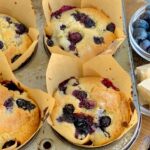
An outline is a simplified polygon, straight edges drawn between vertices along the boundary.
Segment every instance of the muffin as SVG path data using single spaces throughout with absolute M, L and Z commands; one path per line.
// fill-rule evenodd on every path
M 3 51 L 6 56 L 9 63 L 10 64 L 12 64 L 16 62 L 20 56 L 22 56 L 28 49 L 32 43 L 33 42 L 31 38 L 28 34 L 28 28 L 23 24 L 19 22 L 15 19 L 9 16 L 4 14 L 0 14 L 0 50 Z
M 12 81 L 5 80 L 0 82 L 0 119 L 0 149 L 4 149 L 10 147 L 15 144 L 18 147 L 26 142 L 37 130 L 40 124 L 40 111 L 38 106 L 36 103 L 23 88 L 21 88 L 19 83 L 18 85 Z
M 59 134 L 71 142 L 77 145 L 84 146 L 100 147 L 118 139 L 129 126 L 133 112 L 131 108 L 131 100 L 126 97 L 124 93 L 120 91 L 120 89 L 115 86 L 109 79 L 100 77 L 85 77 L 79 78 L 71 77 L 59 83 L 59 84 L 56 90 L 53 95 L 56 100 L 55 106 L 51 114 L 52 126 Z
M 53 49 L 53 46 L 57 46 L 63 50 L 64 51 L 70 53 L 79 57 L 83 59 L 84 60 L 86 60 L 94 56 L 103 52 L 117 39 L 117 35 L 115 33 L 116 29 L 116 25 L 112 22 L 111 23 L 111 19 L 107 16 L 100 10 L 93 8 L 78 8 L 71 6 L 62 6 L 60 9 L 52 13 L 50 21 L 52 29 L 48 28 L 46 28 L 46 32 L 47 36 L 46 42 L 50 49 Z M 48 31 L 50 30 L 51 32 Z

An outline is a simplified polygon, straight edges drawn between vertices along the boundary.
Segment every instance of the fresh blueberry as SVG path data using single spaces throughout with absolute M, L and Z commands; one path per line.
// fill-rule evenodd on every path
M 140 17 L 140 19 L 141 19 L 145 20 L 149 22 L 150 20 L 150 11 L 148 10 L 144 12 Z
M 142 40 L 146 39 L 148 35 L 145 29 L 141 28 L 135 28 L 133 31 L 133 36 L 135 39 L 136 40 Z
M 141 19 L 137 19 L 133 24 L 133 27 L 136 28 L 144 28 L 146 31 L 149 27 L 149 25 L 147 21 Z
M 4 103 L 3 105 L 7 108 L 5 109 L 12 109 L 14 102 L 13 104 L 14 100 L 11 96 L 11 98 L 7 99 Z
M 146 51 L 150 54 L 150 46 Z
M 149 10 L 150 10 L 150 5 L 148 5 L 145 9 L 146 11 Z
M 23 89 L 15 84 L 13 81 L 9 81 L 5 80 L 7 81 L 3 81 L 0 83 L 4 86 L 8 88 L 8 90 L 17 91 L 19 91 L 21 94 L 23 91 Z
M 60 27 L 60 30 L 65 30 L 66 29 L 66 25 L 62 24 Z
M 19 54 L 15 55 L 11 60 L 11 63 L 13 63 L 23 54 Z
M 2 149 L 4 149 L 8 148 L 13 145 L 15 144 L 15 140 L 10 140 L 6 142 L 5 142 L 3 146 L 2 145 Z
M 22 34 L 28 32 L 28 29 L 24 24 L 20 23 L 22 24 L 16 23 L 15 22 L 16 29 L 17 27 L 16 32 L 18 34 Z
M 107 30 L 114 33 L 115 31 L 116 26 L 115 25 L 114 23 L 110 23 L 106 26 L 106 30 Z
M 25 100 L 20 98 L 21 99 L 17 99 L 16 102 L 17 106 L 22 109 L 30 111 L 33 109 L 35 109 L 36 106 L 29 101 Z
M 150 40 L 150 32 L 147 32 L 148 36 L 147 37 L 148 40 Z
M 0 42 L 0 48 L 1 50 L 4 46 L 3 42 L 1 40 Z
M 103 116 L 99 118 L 99 126 L 100 128 L 104 128 L 108 127 L 111 123 L 111 118 L 108 116 Z
M 93 37 L 95 44 L 100 44 L 104 43 L 104 38 L 102 37 L 95 37 L 94 35 L 94 39 Z
M 82 39 L 82 35 L 78 32 L 72 32 L 74 33 L 69 33 L 68 38 L 68 39 L 70 42 L 75 44 L 81 41 Z
M 72 93 L 72 95 L 81 101 L 85 100 L 87 97 L 87 93 L 85 91 L 79 90 L 74 90 Z
M 146 39 L 147 40 L 143 40 L 140 44 L 140 47 L 145 50 L 147 50 L 150 46 L 150 41 Z

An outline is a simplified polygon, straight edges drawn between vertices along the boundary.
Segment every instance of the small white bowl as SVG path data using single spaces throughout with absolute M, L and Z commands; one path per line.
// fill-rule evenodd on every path
M 133 15 L 131 18 L 130 22 L 129 23 L 129 40 L 132 47 L 135 52 L 143 58 L 148 61 L 150 61 L 150 53 L 147 52 L 140 47 L 137 43 L 133 37 L 133 26 L 132 26 L 135 20 L 136 21 L 140 16 L 140 15 L 144 13 L 145 12 L 145 8 L 149 5 L 150 5 L 150 4 L 146 4 L 148 5 L 145 5 L 137 10 Z

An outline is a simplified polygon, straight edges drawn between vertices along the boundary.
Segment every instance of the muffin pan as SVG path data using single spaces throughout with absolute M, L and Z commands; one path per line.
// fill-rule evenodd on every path
M 16 77 L 24 84 L 27 86 L 34 88 L 42 89 L 42 90 L 46 91 L 46 79 L 45 75 L 47 66 L 48 65 L 49 57 L 45 52 L 44 50 L 43 39 L 43 30 L 44 32 L 43 26 L 44 18 L 43 14 L 41 1 L 37 1 L 35 0 L 33 1 L 33 5 L 37 13 L 37 20 L 38 28 L 40 32 L 38 47 L 35 57 L 33 57 L 30 63 L 29 63 L 24 67 L 14 72 Z M 132 86 L 133 90 L 133 100 L 138 116 L 137 115 L 138 123 L 119 140 L 100 148 L 93 148 L 96 150 L 118 150 L 122 149 L 124 150 L 129 148 L 133 144 L 137 137 L 140 131 L 141 119 L 136 88 L 136 84 L 133 70 L 132 57 L 127 40 L 125 40 L 118 49 L 114 56 L 115 58 L 118 62 L 123 68 L 125 70 L 130 74 L 133 82 Z M 79 149 L 84 150 L 85 148 L 78 147 L 71 144 L 64 139 L 59 135 L 49 126 L 47 122 L 45 122 L 39 132 L 30 140 L 28 142 L 25 146 L 20 149 L 25 150 L 31 150 L 38 149 L 42 150 L 50 149 L 52 150 L 59 149 L 66 150 L 64 149 L 72 150 Z M 102 3 L 106 3 L 106 6 L 109 2 L 105 0 L 104 1 L 102 0 Z M 122 24 L 125 27 L 124 17 L 122 15 L 123 19 Z M 124 9 L 124 6 L 119 9 Z M 27 10 L 23 9 L 24 13 Z M 30 15 L 26 15 L 27 18 Z M 124 31 L 127 31 L 126 30 L 124 27 Z

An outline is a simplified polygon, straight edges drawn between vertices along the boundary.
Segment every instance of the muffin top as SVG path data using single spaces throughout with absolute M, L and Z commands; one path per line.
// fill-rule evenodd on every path
M 8 148 L 9 147 L 16 143 L 17 143 L 17 146 L 21 146 L 20 145 L 25 143 L 33 134 L 37 129 L 39 126 L 40 116 L 40 112 L 38 107 L 36 103 L 29 96 L 27 92 L 22 89 L 19 85 L 17 85 L 11 81 L 2 81 L 4 82 L 0 82 L 0 130 L 0 149 Z
M 123 132 L 127 128 L 130 121 L 132 113 L 131 108 L 131 100 L 128 100 L 125 96 L 109 79 L 97 77 L 86 77 L 78 79 L 72 77 L 67 79 L 59 84 L 58 88 L 54 94 L 55 100 L 56 98 L 56 103 L 51 115 L 53 127 L 57 132 L 71 142 L 78 145 L 99 146 L 99 147 L 103 145 L 107 144 L 117 139 Z
M 87 59 L 105 51 L 116 38 L 115 31 L 116 27 L 114 23 L 112 23 L 110 19 L 101 11 L 93 8 L 76 8 L 69 6 L 63 6 L 61 9 L 53 13 L 52 12 L 51 19 L 52 35 L 47 35 L 47 45 L 51 47 L 55 45 L 59 46 L 61 49 L 65 51 L 73 54 L 84 59 Z
M 15 19 L 9 16 L 4 14 L 0 14 L 0 50 L 2 50 L 5 54 L 7 58 L 7 59 L 10 64 L 15 62 L 22 54 L 24 54 L 29 47 L 31 45 L 32 41 L 29 35 L 28 34 L 28 28 L 23 24 L 19 22 Z

